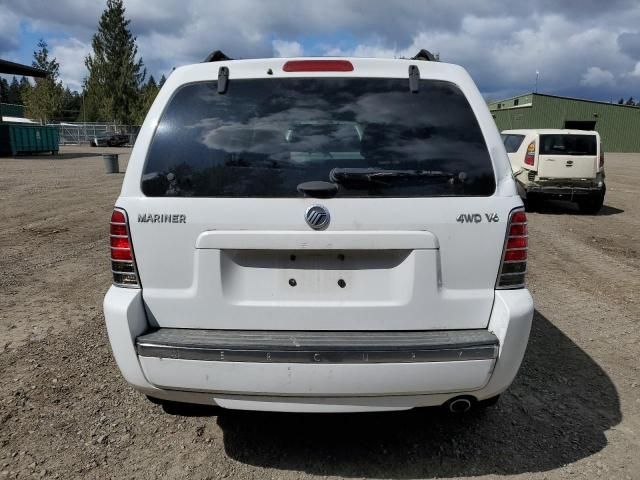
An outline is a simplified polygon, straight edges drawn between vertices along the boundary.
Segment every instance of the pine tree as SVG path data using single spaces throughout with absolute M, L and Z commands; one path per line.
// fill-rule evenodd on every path
M 8 103 L 9 101 L 9 84 L 6 79 L 2 78 L 0 78 L 0 102 L 3 103 Z
M 26 98 L 30 90 L 33 88 L 31 83 L 27 77 L 23 76 L 19 80 L 19 86 L 20 104 L 26 105 Z
M 9 87 L 8 96 L 8 103 L 15 104 L 22 104 L 20 88 L 20 84 L 15 76 L 13 75 L 11 83 Z
M 75 91 L 71 91 L 67 86 L 63 93 L 61 110 L 60 111 L 60 117 L 61 121 L 82 121 L 82 99 L 79 93 Z
M 631 96 L 625 103 L 625 105 L 630 106 L 635 106 L 636 104 L 633 97 Z
M 166 78 L 164 74 L 161 77 L 159 82 L 158 85 L 159 89 L 160 87 L 161 89 L 166 81 Z
M 141 125 L 145 118 L 159 90 L 159 87 L 156 83 L 154 78 L 151 74 L 148 81 L 141 90 L 139 107 L 135 118 L 134 119 L 136 125 Z
M 139 102 L 138 95 L 146 74 L 142 58 L 136 60 L 137 53 L 136 38 L 132 36 L 129 26 L 130 20 L 125 19 L 125 10 L 122 0 L 107 0 L 106 7 L 101 16 L 98 26 L 98 31 L 94 34 L 92 42 L 93 53 L 87 56 L 85 61 L 89 74 L 85 82 L 87 92 L 86 105 L 88 119 L 95 120 L 110 121 L 114 120 L 124 124 L 131 123 L 136 114 Z
M 23 78 L 25 82 L 24 89 L 21 93 L 26 109 L 26 116 L 32 118 L 38 119 L 45 123 L 51 120 L 60 113 L 64 91 L 62 84 L 59 80 L 59 65 L 56 59 L 49 57 L 49 52 L 47 43 L 42 38 L 38 43 L 38 50 L 34 51 L 34 57 L 33 66 L 47 72 L 47 78 L 35 78 L 35 86 L 32 86 L 24 76 Z M 23 88 L 22 81 L 21 79 L 21 88 Z

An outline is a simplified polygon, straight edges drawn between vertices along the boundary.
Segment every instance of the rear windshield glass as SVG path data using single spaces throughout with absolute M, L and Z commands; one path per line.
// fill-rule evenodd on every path
M 525 137 L 524 135 L 510 134 L 502 134 L 502 139 L 507 153 L 513 153 L 517 152 L 521 145 Z
M 555 134 L 551 135 L 540 135 L 540 149 L 539 154 L 544 155 L 572 155 L 576 156 L 585 155 L 595 156 L 597 150 L 596 139 L 596 135 L 582 135 L 560 134 Z
M 302 182 L 317 181 L 332 182 L 338 186 L 338 197 L 401 197 L 470 195 L 489 196 L 495 189 L 494 172 L 484 139 L 474 114 L 463 93 L 453 83 L 438 81 L 421 81 L 418 94 L 409 92 L 409 79 L 323 78 L 288 79 L 230 80 L 226 94 L 217 93 L 216 81 L 187 84 L 175 93 L 162 116 L 149 149 L 142 179 L 142 191 L 149 196 L 240 197 L 295 197 L 303 195 L 296 189 Z

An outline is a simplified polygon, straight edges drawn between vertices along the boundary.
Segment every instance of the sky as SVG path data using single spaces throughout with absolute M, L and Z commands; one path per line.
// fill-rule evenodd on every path
M 385 57 L 413 56 L 422 48 L 439 53 L 442 61 L 459 64 L 468 70 L 485 96 L 495 100 L 533 91 L 538 70 L 538 92 L 608 101 L 629 97 L 640 98 L 640 0 L 322 0 L 318 1 L 268 0 L 125 0 L 126 13 L 148 72 L 157 79 L 177 66 L 201 61 L 211 51 L 218 49 L 235 58 L 337 55 Z M 38 39 L 43 38 L 60 64 L 61 80 L 73 90 L 79 90 L 87 73 L 84 65 L 104 2 L 99 0 L 0 0 L 0 58 L 30 64 Z

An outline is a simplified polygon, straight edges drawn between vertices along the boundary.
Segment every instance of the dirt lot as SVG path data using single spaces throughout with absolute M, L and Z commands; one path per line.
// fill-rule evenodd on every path
M 421 477 L 596 478 L 640 478 L 640 257 L 640 155 L 607 155 L 608 192 L 604 208 L 598 216 L 579 215 L 573 206 L 558 203 L 530 216 L 531 253 L 529 283 L 537 308 L 529 349 L 518 379 L 496 407 L 484 413 L 455 419 L 434 409 L 388 414 L 314 416 L 232 412 L 205 408 L 166 412 L 125 385 L 110 354 L 101 309 L 102 298 L 111 281 L 107 256 L 107 222 L 123 176 L 104 174 L 100 152 L 111 149 L 127 157 L 126 149 L 65 148 L 60 156 L 0 160 L 0 385 L 0 477 L 93 478 L 278 478 L 337 477 L 412 478 Z

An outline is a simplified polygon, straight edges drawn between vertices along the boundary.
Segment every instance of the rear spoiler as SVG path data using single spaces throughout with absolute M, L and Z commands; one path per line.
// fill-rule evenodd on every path
M 228 88 L 229 70 L 226 66 L 220 66 L 218 74 L 218 87 L 217 89 L 219 94 L 225 94 Z M 409 88 L 412 93 L 417 93 L 419 88 L 419 81 L 420 79 L 418 67 L 412 64 L 409 68 L 409 78 L 410 84 Z M 215 50 L 204 59 L 203 63 L 215 62 L 233 60 L 229 57 L 220 50 Z M 426 61 L 439 61 L 432 53 L 425 49 L 421 49 L 411 60 Z

